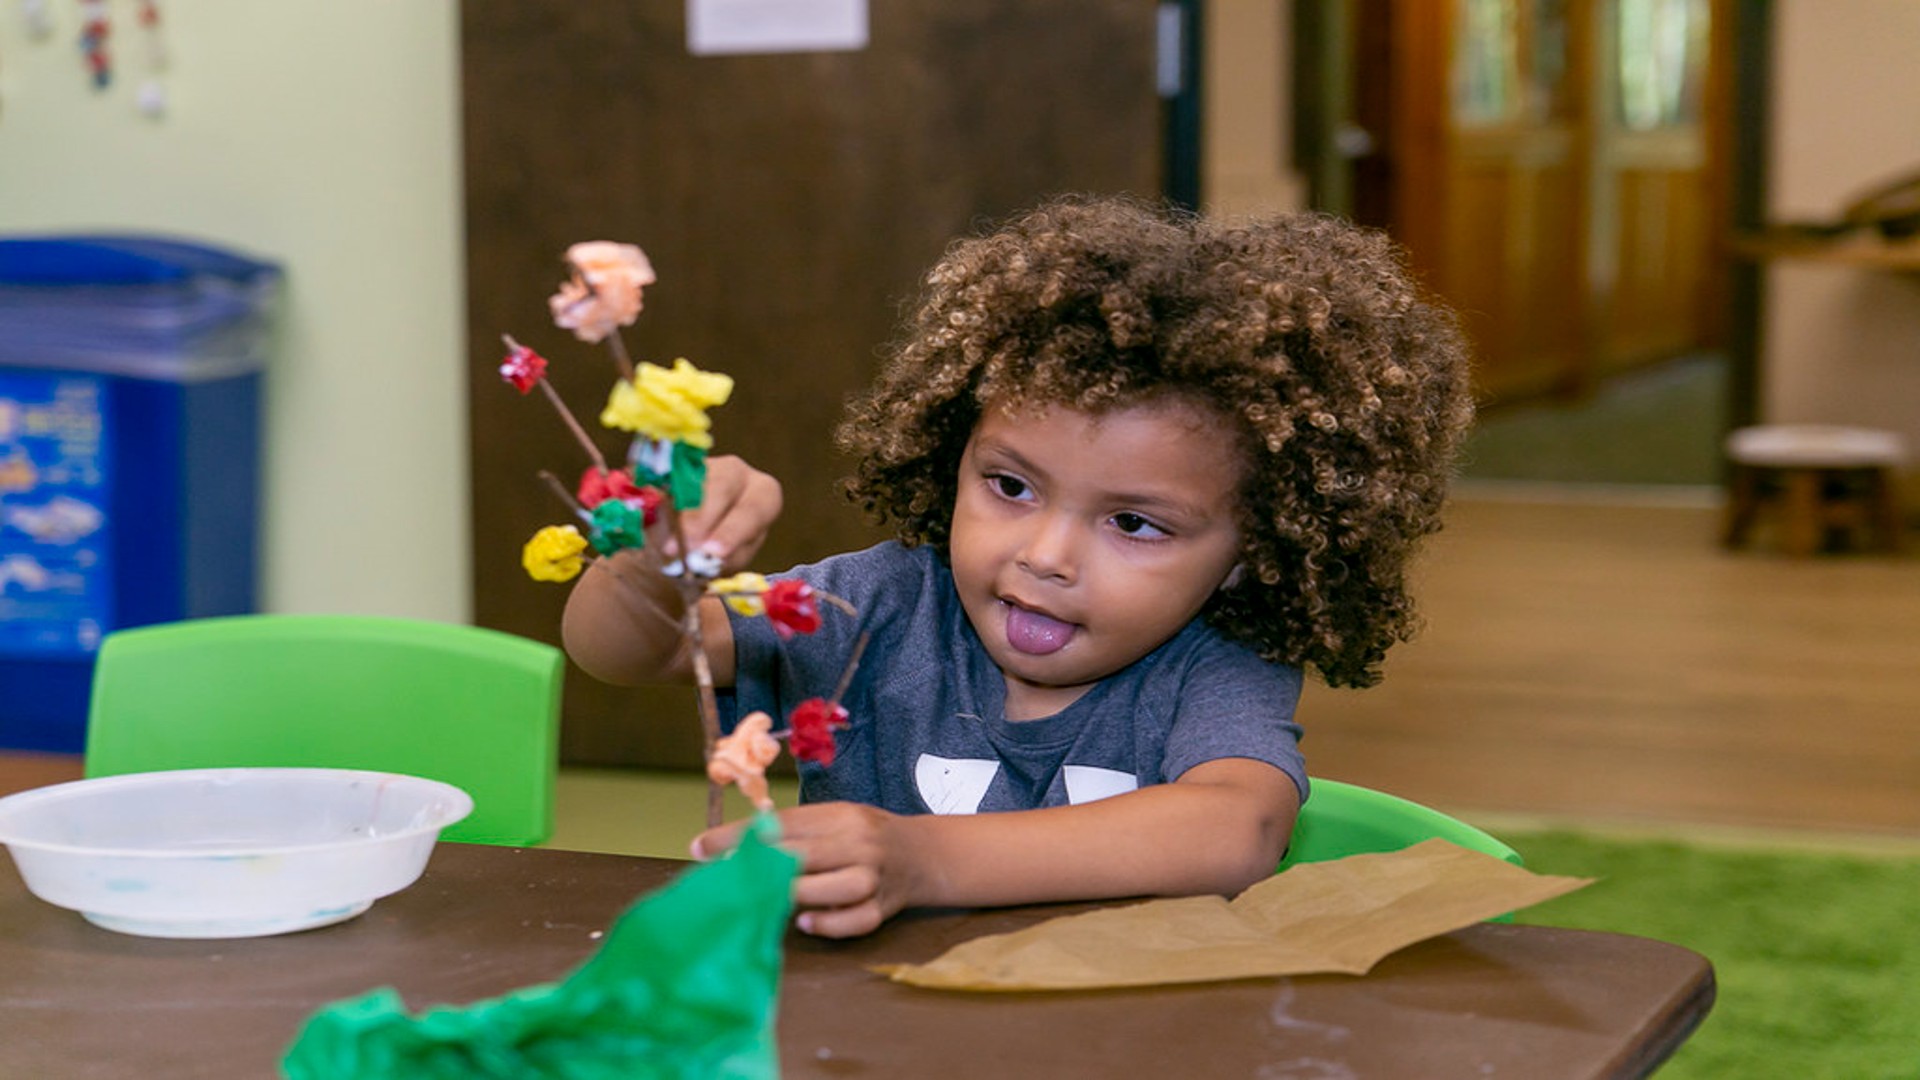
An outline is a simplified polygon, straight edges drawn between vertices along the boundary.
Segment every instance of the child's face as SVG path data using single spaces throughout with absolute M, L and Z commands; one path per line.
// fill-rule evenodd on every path
M 950 559 L 959 597 L 974 629 L 1007 680 L 1009 718 L 1047 716 L 1077 699 L 1088 687 L 1145 655 L 1173 636 L 1197 614 L 1237 562 L 1239 541 L 1236 512 L 1243 465 L 1218 416 L 1177 399 L 1161 399 L 1096 415 L 1058 407 L 1017 417 L 997 408 L 986 409 L 963 454 L 950 538 Z

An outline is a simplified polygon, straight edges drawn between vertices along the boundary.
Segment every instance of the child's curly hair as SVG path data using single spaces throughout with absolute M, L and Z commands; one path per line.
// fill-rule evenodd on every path
M 985 405 L 1068 407 L 1097 414 L 1168 394 L 1204 404 L 1233 421 L 1247 465 L 1239 516 L 1244 574 L 1210 601 L 1204 617 L 1272 661 L 1314 667 L 1330 685 L 1371 685 L 1388 648 L 1416 629 L 1405 576 L 1415 542 L 1435 530 L 1456 450 L 1472 415 L 1466 346 L 1450 312 L 1422 295 L 1390 240 L 1326 215 L 1298 214 L 1251 222 L 1216 221 L 1127 199 L 1068 197 L 1025 213 L 988 235 L 956 242 L 928 275 L 924 293 L 874 388 L 850 404 L 838 443 L 859 459 L 847 493 L 910 544 L 946 545 L 958 484 L 958 463 Z

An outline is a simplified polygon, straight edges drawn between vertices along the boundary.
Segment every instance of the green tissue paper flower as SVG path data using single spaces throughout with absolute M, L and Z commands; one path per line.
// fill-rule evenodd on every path
M 637 483 L 664 488 L 680 511 L 698 509 L 703 501 L 706 476 L 708 451 L 680 442 L 671 443 L 666 462 L 668 472 L 658 472 L 643 460 L 635 463 L 633 472 Z
M 639 901 L 616 921 L 599 951 L 562 983 L 530 986 L 495 999 L 466 1006 L 440 1006 L 411 1017 L 390 987 L 328 1006 L 310 1017 L 282 1063 L 288 1080 L 475 1080 L 479 1078 L 548 1078 L 578 1080 L 661 1078 L 771 1080 L 779 1075 L 772 1025 L 796 859 L 771 845 L 773 819 L 762 818 L 730 858 L 696 866 L 656 893 Z
M 645 542 L 644 525 L 644 512 L 640 507 L 628 505 L 624 500 L 610 498 L 599 503 L 592 511 L 591 543 L 601 555 L 610 555 L 620 550 L 643 547 Z

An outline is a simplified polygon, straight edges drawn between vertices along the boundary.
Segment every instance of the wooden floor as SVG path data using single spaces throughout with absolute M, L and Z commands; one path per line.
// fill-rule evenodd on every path
M 1484 821 L 1490 813 L 1623 822 L 1861 831 L 1920 838 L 1920 558 L 1852 555 L 1792 561 L 1764 551 L 1724 552 L 1714 544 L 1719 512 L 1703 505 L 1633 505 L 1462 497 L 1422 562 L 1419 578 L 1427 632 L 1390 655 L 1383 684 L 1361 692 L 1311 685 L 1301 708 L 1312 772 L 1376 786 Z

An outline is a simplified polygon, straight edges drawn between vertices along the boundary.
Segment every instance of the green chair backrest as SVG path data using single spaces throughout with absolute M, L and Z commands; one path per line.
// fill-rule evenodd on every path
M 454 784 L 474 797 L 474 813 L 442 834 L 448 840 L 521 845 L 539 843 L 550 836 L 564 657 L 557 648 L 528 639 L 472 626 L 397 618 L 342 615 L 244 615 L 183 621 L 117 631 L 105 637 L 96 662 L 84 762 L 87 776 L 202 767 L 289 766 L 360 768 L 422 776 Z
M 1288 850 L 1280 863 L 1280 870 L 1301 863 L 1324 861 L 1354 854 L 1396 851 L 1428 839 L 1437 838 L 1520 865 L 1522 857 L 1509 846 L 1476 827 L 1421 804 L 1369 788 L 1334 780 L 1313 778 L 1309 798 L 1298 816 Z

